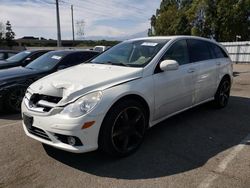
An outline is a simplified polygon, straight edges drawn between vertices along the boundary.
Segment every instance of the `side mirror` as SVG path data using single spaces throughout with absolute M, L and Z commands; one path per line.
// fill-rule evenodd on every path
M 28 64 L 32 61 L 31 58 L 26 58 L 21 64 L 22 66 L 26 66 Z
M 28 63 L 32 61 L 31 58 L 26 58 L 24 61 L 24 63 Z
M 160 65 L 160 69 L 163 71 L 167 71 L 178 70 L 179 66 L 178 62 L 174 60 L 165 60 L 161 62 Z

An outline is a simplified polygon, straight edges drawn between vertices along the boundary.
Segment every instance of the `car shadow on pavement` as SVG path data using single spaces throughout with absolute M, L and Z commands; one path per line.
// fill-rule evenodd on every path
M 148 131 L 142 147 L 134 154 L 126 158 L 116 159 L 110 157 L 98 151 L 84 154 L 74 154 L 58 150 L 48 146 L 44 145 L 45 150 L 49 156 L 71 167 L 90 174 L 103 177 L 108 177 L 122 179 L 143 179 L 154 178 L 172 175 L 184 172 L 201 167 L 210 159 L 220 153 L 238 144 L 250 131 L 250 98 L 231 97 L 228 107 L 219 110 L 213 108 L 210 103 L 202 105 L 166 120 L 160 123 Z

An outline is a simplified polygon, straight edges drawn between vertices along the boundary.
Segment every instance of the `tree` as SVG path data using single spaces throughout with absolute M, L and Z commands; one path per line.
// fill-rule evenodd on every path
M 12 27 L 9 21 L 7 21 L 6 24 L 6 29 L 5 38 L 7 45 L 11 47 L 12 45 L 13 47 L 14 43 L 15 34 L 12 29 Z
M 4 40 L 5 32 L 5 28 L 3 23 L 1 21 L 0 23 L 0 44 L 2 44 Z
M 234 41 L 236 36 L 236 35 L 240 35 L 242 40 L 250 40 L 250 0 L 162 0 L 160 7 L 156 12 L 155 21 L 150 25 L 154 24 L 155 32 L 156 35 L 177 35 L 181 34 L 190 35 L 195 35 L 209 38 L 213 38 L 219 41 Z

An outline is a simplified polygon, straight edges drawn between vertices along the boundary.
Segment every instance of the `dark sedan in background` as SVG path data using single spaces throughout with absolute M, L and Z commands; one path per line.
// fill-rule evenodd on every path
M 43 55 L 24 67 L 16 67 L 4 70 L 0 70 L 0 107 L 2 111 L 5 110 L 13 112 L 19 112 L 20 110 L 22 100 L 29 85 L 35 81 L 43 77 L 56 71 L 82 63 L 98 55 L 99 53 L 94 51 L 64 50 L 58 51 L 52 51 L 47 53 Z
M 25 50 L 27 51 L 23 51 L 5 60 L 1 60 L 0 63 L 0 69 L 4 69 L 14 67 L 21 66 L 25 66 L 42 55 L 46 53 L 51 50 Z
M 17 54 L 18 52 L 19 51 L 9 50 L 0 50 L 0 60 L 4 60 L 9 58 L 12 57 L 12 56 Z

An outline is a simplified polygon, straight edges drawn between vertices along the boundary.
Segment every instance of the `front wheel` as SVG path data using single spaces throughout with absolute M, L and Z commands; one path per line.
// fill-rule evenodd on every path
M 231 85 L 229 79 L 225 79 L 224 77 L 219 85 L 219 86 L 215 95 L 215 99 L 214 102 L 216 107 L 219 108 L 223 108 L 227 106 L 229 99 L 230 95 L 230 91 Z
M 125 100 L 127 101 L 122 101 L 114 105 L 109 111 L 104 119 L 100 132 L 99 141 L 99 147 L 105 152 L 113 156 L 120 157 L 124 157 L 134 152 L 138 149 L 142 142 L 144 137 L 147 126 L 148 120 L 148 116 L 147 118 L 145 110 L 141 104 L 133 100 Z
M 21 104 L 26 91 L 26 88 L 20 87 L 21 88 L 16 88 L 10 89 L 5 98 L 4 105 L 7 110 L 13 112 L 20 112 L 21 110 Z

